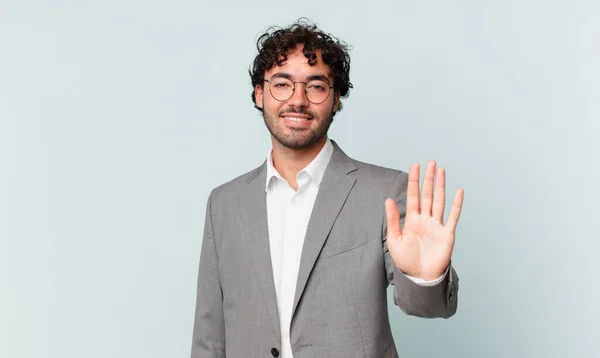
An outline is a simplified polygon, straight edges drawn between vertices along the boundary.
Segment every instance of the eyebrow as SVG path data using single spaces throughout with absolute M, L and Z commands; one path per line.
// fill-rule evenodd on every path
M 329 84 L 329 79 L 327 76 L 323 75 L 311 75 L 306 78 L 306 81 L 319 80 L 321 80 Z M 293 76 L 291 74 L 283 72 L 279 72 L 272 75 L 271 78 L 285 78 L 291 80 L 293 80 Z

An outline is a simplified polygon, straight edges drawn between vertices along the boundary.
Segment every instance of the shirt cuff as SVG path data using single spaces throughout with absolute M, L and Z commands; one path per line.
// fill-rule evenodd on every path
M 434 280 L 425 280 L 421 278 L 416 278 L 403 273 L 400 271 L 402 274 L 415 283 L 421 286 L 428 287 L 434 286 L 438 284 L 442 281 L 443 281 L 447 274 L 449 269 L 449 265 L 445 272 L 438 278 Z

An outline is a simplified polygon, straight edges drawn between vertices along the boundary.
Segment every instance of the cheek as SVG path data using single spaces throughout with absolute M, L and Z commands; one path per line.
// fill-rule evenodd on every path
M 272 115 L 276 115 L 276 114 L 284 104 L 271 98 L 269 98 L 265 95 L 262 102 L 263 106 L 263 111 L 267 112 Z
M 332 101 L 319 107 L 318 112 L 319 113 L 321 118 L 330 116 L 335 110 L 335 103 Z
M 271 97 L 270 99 L 269 96 L 265 95 L 262 99 L 262 104 L 263 102 L 264 107 L 269 108 L 271 108 L 275 106 L 275 104 Z

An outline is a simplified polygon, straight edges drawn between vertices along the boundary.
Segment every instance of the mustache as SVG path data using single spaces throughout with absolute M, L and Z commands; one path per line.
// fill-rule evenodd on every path
M 292 107 L 285 109 L 281 110 L 278 112 L 278 116 L 281 116 L 287 113 L 294 113 L 301 114 L 311 117 L 309 118 L 313 118 L 315 117 L 313 113 L 304 108 L 297 108 Z

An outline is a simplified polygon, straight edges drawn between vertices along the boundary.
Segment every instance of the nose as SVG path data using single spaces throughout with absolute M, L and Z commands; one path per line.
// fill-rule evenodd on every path
M 292 95 L 288 100 L 288 104 L 289 104 L 296 107 L 307 107 L 309 104 L 309 102 L 306 95 L 305 88 L 303 83 L 297 83 L 296 82 L 294 91 Z

